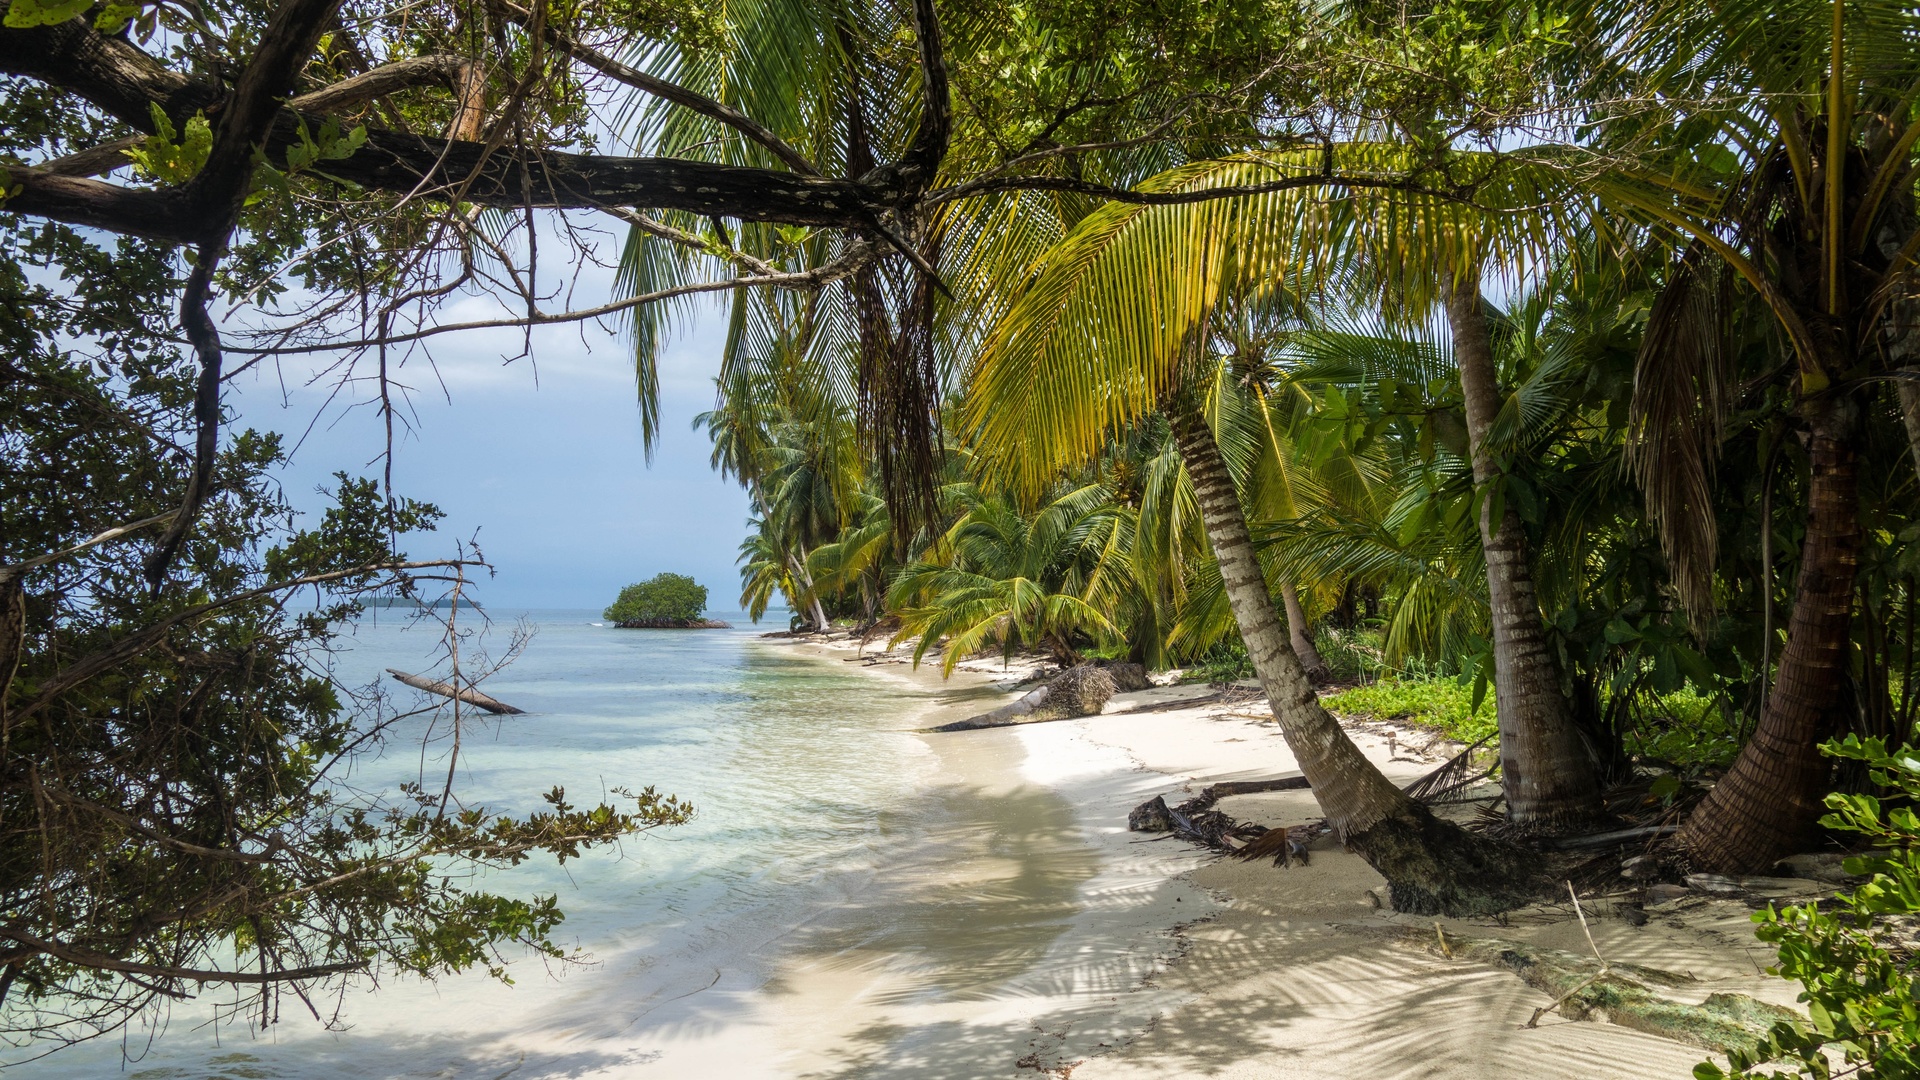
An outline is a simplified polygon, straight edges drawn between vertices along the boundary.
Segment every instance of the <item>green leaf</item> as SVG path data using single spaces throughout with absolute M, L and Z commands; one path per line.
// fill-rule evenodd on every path
M 61 24 L 79 16 L 91 6 L 90 0 L 54 0 L 48 3 L 41 0 L 11 0 L 4 22 L 5 27 L 22 29 Z

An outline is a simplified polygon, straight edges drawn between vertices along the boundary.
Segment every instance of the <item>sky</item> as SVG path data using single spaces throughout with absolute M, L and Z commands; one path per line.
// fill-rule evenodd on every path
M 631 349 L 610 324 L 539 327 L 526 357 L 518 330 L 471 331 L 435 338 L 429 359 L 416 353 L 395 375 L 413 390 L 405 414 L 413 428 L 397 440 L 393 485 L 398 494 L 434 503 L 447 513 L 438 533 L 412 537 L 403 545 L 413 558 L 452 556 L 455 538 L 475 537 L 498 574 L 477 592 L 481 604 L 497 608 L 602 608 L 626 585 L 664 571 L 689 574 L 709 589 L 710 610 L 734 610 L 738 597 L 737 547 L 746 534 L 747 498 L 741 488 L 711 470 L 707 435 L 689 429 L 693 416 L 712 407 L 721 341 L 720 307 L 712 303 L 677 334 L 661 366 L 661 438 L 650 466 L 643 453 Z M 314 490 L 337 470 L 377 477 L 384 434 L 376 408 L 353 400 L 372 393 L 372 385 L 334 395 L 336 379 L 313 376 L 321 362 L 291 358 L 243 373 L 227 385 L 226 403 L 238 416 L 232 427 L 280 431 L 295 452 L 280 476 L 291 502 L 311 515 L 326 504 Z M 607 271 L 588 264 L 571 267 L 577 307 L 600 303 L 612 296 Z M 490 300 L 476 298 L 457 303 L 439 321 L 461 321 L 499 314 Z

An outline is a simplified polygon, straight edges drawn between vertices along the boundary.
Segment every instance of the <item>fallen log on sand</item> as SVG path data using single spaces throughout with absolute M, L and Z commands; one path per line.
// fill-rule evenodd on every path
M 1697 1006 L 1655 994 L 1648 984 L 1676 987 L 1694 984 L 1693 977 L 1629 964 L 1607 964 L 1598 959 L 1509 940 L 1463 936 L 1434 924 L 1430 929 L 1336 924 L 1337 930 L 1377 939 L 1449 959 L 1473 961 L 1506 970 L 1555 1000 L 1558 1011 L 1572 1020 L 1603 1019 L 1615 1025 L 1723 1053 L 1754 1047 L 1775 1021 L 1802 1018 L 1796 1011 L 1740 994 L 1713 993 Z
M 1085 663 L 1068 669 L 1015 701 L 985 713 L 929 729 L 934 732 L 963 731 L 1073 718 L 1098 714 L 1120 687 L 1139 688 L 1150 685 L 1139 665 L 1125 664 L 1105 665 Z
M 1307 865 L 1309 845 L 1324 826 L 1271 829 L 1251 822 L 1240 822 L 1212 807 L 1220 798 L 1236 795 L 1309 789 L 1310 784 L 1303 775 L 1266 780 L 1218 782 L 1177 807 L 1168 807 L 1163 797 L 1158 796 L 1129 812 L 1128 830 L 1139 832 L 1169 832 L 1179 838 L 1245 859 L 1273 857 L 1275 866 Z
M 459 688 L 444 682 L 392 669 L 386 669 L 399 682 L 422 691 L 458 700 L 494 714 L 524 715 L 524 710 L 511 706 L 471 688 Z

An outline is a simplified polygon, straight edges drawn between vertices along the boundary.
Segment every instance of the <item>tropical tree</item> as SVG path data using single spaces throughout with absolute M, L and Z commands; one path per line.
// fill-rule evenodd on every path
M 916 636 L 913 656 L 916 665 L 935 644 L 943 645 L 942 671 L 949 674 L 958 662 L 994 642 L 1009 656 L 1016 647 L 1040 647 L 1065 667 L 1080 661 L 1079 638 L 1102 642 L 1120 637 L 1119 628 L 1102 611 L 1113 592 L 1131 579 L 1127 540 L 1132 531 L 1129 516 L 1114 506 L 1105 487 L 1091 485 L 1062 493 L 1029 518 L 1007 498 L 965 492 L 959 520 L 916 562 L 900 569 L 888 594 L 888 606 L 902 621 L 894 641 Z
M 1920 63 L 1908 45 L 1917 28 L 1913 11 L 1890 3 L 1672 4 L 1632 12 L 1662 27 L 1661 33 L 1611 40 L 1599 67 L 1620 104 L 1596 112 L 1597 151 L 1606 163 L 1590 183 L 1603 200 L 1670 236 L 1677 253 L 1647 335 L 1635 416 L 1637 465 L 1683 601 L 1703 616 L 1713 608 L 1708 582 L 1717 547 L 1708 515 L 1708 473 L 1732 392 L 1722 342 L 1732 278 L 1771 312 L 1789 361 L 1762 378 L 1790 394 L 1792 424 L 1805 434 L 1810 470 L 1797 587 L 1772 689 L 1754 736 L 1678 837 L 1698 866 L 1722 870 L 1761 870 L 1809 841 L 1829 780 L 1829 765 L 1815 747 L 1845 721 L 1854 597 L 1861 554 L 1860 455 L 1883 387 L 1908 385 L 1913 260 L 1920 243 L 1914 208 L 1913 146 L 1920 133 L 1911 98 Z M 1625 9 L 1597 4 L 1583 13 L 1601 26 Z M 1912 393 L 1896 390 L 1903 413 Z

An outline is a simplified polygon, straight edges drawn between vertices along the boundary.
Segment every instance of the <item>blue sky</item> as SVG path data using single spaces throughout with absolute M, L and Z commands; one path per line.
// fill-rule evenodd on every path
M 650 467 L 643 455 L 630 348 L 609 327 L 590 324 L 539 328 L 525 357 L 518 331 L 476 331 L 435 339 L 431 362 L 418 353 L 397 370 L 397 379 L 413 388 L 406 411 L 414 429 L 398 440 L 393 482 L 399 493 L 435 503 L 448 513 L 439 534 L 414 538 L 406 547 L 414 558 L 451 555 L 453 538 L 474 535 L 499 574 L 478 593 L 482 603 L 499 608 L 602 607 L 626 584 L 665 570 L 690 574 L 709 588 L 712 609 L 732 610 L 738 597 L 735 549 L 746 533 L 747 499 L 742 489 L 711 471 L 707 436 L 689 429 L 692 416 L 712 406 L 720 343 L 719 306 L 711 305 L 676 338 L 661 366 L 663 436 Z M 243 426 L 280 431 L 300 444 L 282 479 L 295 505 L 312 511 L 323 504 L 313 490 L 338 470 L 377 476 L 383 435 L 376 409 L 350 403 L 373 392 L 371 383 L 334 395 L 336 378 L 314 376 L 315 361 L 292 361 L 248 372 L 229 384 L 227 398 Z M 580 267 L 576 303 L 585 307 L 608 296 L 604 271 Z M 439 321 L 485 318 L 498 312 L 489 300 L 457 302 Z

